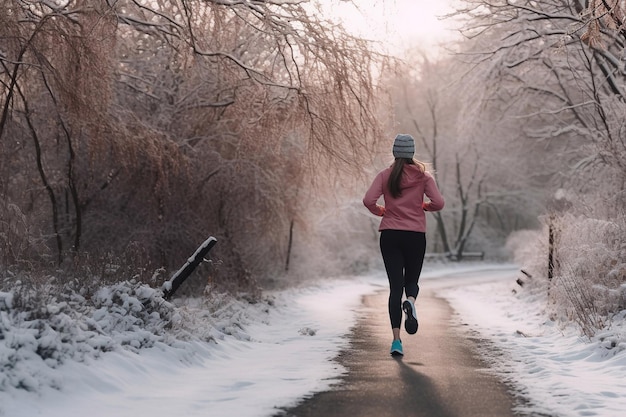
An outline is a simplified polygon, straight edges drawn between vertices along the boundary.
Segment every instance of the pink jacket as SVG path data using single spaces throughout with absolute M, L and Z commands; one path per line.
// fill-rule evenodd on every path
M 444 200 L 431 174 L 427 172 L 422 172 L 417 165 L 406 165 L 402 176 L 401 185 L 402 193 L 399 198 L 393 198 L 388 189 L 387 184 L 392 168 L 390 167 L 380 172 L 375 178 L 363 199 L 364 204 L 372 214 L 383 217 L 378 230 L 388 230 L 386 229 L 426 232 L 426 222 L 425 211 L 438 211 L 444 207 Z M 378 205 L 377 202 L 381 194 L 384 198 L 384 206 Z M 429 202 L 424 203 L 424 195 L 428 196 Z

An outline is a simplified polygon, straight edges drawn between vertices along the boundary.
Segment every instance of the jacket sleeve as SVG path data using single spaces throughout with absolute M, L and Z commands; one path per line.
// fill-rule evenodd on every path
M 427 173 L 427 178 L 424 192 L 430 201 L 423 204 L 424 211 L 437 211 L 442 210 L 445 204 L 444 199 L 440 192 L 434 179 L 431 175 Z
M 383 195 L 383 184 L 382 173 L 379 173 L 375 178 L 369 189 L 367 191 L 363 199 L 363 203 L 368 209 L 371 213 L 377 216 L 383 216 L 385 210 L 383 206 L 376 204 L 381 195 Z

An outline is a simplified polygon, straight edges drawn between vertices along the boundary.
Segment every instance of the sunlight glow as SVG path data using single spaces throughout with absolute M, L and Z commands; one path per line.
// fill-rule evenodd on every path
M 348 31 L 364 38 L 380 42 L 382 50 L 397 55 L 402 55 L 406 49 L 418 47 L 429 53 L 436 53 L 441 44 L 452 41 L 457 36 L 450 21 L 443 21 L 440 17 L 452 11 L 451 1 L 445 0 L 355 0 L 353 5 L 350 1 L 332 0 L 324 0 L 328 4 L 323 8 L 328 11 L 333 20 L 340 19 Z

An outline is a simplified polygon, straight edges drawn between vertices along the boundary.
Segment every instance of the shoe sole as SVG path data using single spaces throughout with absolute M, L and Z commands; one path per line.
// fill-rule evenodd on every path
M 398 357 L 403 356 L 403 352 L 402 352 L 395 350 L 391 352 L 391 356 Z
M 405 325 L 405 330 L 410 334 L 415 334 L 418 329 L 418 321 L 413 315 L 411 304 L 408 300 L 405 300 L 403 304 L 403 310 L 406 314 Z

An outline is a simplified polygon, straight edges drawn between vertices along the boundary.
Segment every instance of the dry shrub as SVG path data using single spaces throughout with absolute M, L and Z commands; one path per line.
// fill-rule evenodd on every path
M 575 322 L 585 336 L 591 337 L 604 328 L 610 318 L 626 308 L 625 298 L 626 270 L 626 244 L 622 238 L 626 233 L 626 220 L 623 215 L 613 220 L 602 220 L 566 213 L 552 221 L 556 232 L 555 254 L 555 271 L 552 281 L 547 281 L 548 257 L 547 235 L 548 224 L 542 232 L 520 232 L 510 238 L 508 247 L 515 252 L 516 260 L 534 277 L 526 283 L 535 288 L 542 288 L 548 291 L 549 303 L 553 317 L 564 322 Z
M 626 230 L 624 218 L 609 221 L 566 215 L 560 221 L 558 255 L 559 269 L 552 286 L 552 296 L 558 304 L 563 306 L 566 316 L 579 324 L 584 334 L 590 336 L 603 327 L 607 318 L 623 309 L 621 287 L 626 281 L 626 243 L 622 240 Z
M 0 258 L 0 266 L 5 268 L 9 265 L 12 265 L 30 257 L 34 245 L 32 241 L 27 220 L 25 216 L 17 205 L 3 202 L 0 206 L 0 253 L 2 253 L 2 258 Z

